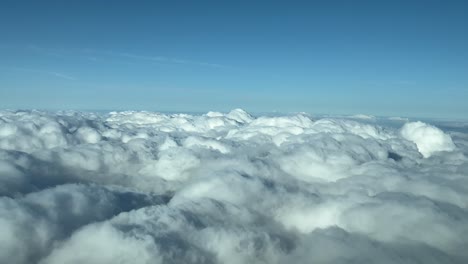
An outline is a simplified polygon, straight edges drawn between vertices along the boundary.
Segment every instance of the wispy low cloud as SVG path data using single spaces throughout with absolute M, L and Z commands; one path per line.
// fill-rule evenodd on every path
M 18 67 L 2 67 L 2 68 L 13 71 L 28 72 L 33 73 L 37 73 L 39 74 L 53 76 L 61 79 L 72 80 L 76 80 L 76 78 L 70 75 L 54 71 L 50 71 L 37 69 L 28 68 Z

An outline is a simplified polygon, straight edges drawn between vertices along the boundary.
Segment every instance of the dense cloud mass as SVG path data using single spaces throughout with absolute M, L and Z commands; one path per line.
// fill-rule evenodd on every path
M 227 114 L 215 112 L 199 115 L 140 112 L 114 112 L 103 114 L 75 112 L 0 111 L 0 263 L 233 263 L 468 263 L 468 132 L 466 125 L 445 123 L 443 127 L 399 118 L 383 119 L 360 115 L 347 118 L 315 118 L 305 114 L 254 117 L 239 108 Z

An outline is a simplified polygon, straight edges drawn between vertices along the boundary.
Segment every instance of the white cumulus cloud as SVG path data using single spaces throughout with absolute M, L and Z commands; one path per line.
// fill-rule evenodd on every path
M 434 152 L 441 151 L 450 151 L 454 150 L 455 146 L 450 136 L 448 135 L 438 128 L 418 121 L 419 122 L 410 122 L 405 124 L 401 130 L 402 136 L 406 139 L 414 142 L 417 146 L 419 151 L 426 157 L 430 157 Z
M 0 111 L 0 263 L 250 263 L 468 263 L 468 253 L 468 133 L 454 123 L 452 131 L 449 123 L 442 128 L 422 122 L 403 122 L 389 126 L 374 117 L 370 123 L 365 116 L 315 119 L 305 114 L 254 117 L 240 108 L 228 113 L 212 112 L 200 115 L 129 111 L 98 114 L 82 112 Z

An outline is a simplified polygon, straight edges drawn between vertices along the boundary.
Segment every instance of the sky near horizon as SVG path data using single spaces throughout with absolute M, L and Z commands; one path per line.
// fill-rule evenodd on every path
M 0 108 L 19 108 L 100 110 L 219 111 L 241 108 L 251 112 L 303 112 L 329 114 L 361 114 L 447 118 L 466 118 L 468 109 L 468 1 L 170 1 L 8 1 L 0 2 Z

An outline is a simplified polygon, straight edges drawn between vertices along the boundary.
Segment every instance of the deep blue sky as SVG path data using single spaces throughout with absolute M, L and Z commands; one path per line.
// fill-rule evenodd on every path
M 421 1 L 195 1 L 3 1 L 0 6 L 0 108 L 85 109 L 139 109 L 169 111 L 224 111 L 238 107 L 254 112 L 291 111 L 331 114 L 352 114 L 361 113 L 377 115 L 464 118 L 468 112 L 468 1 L 429 0 Z

